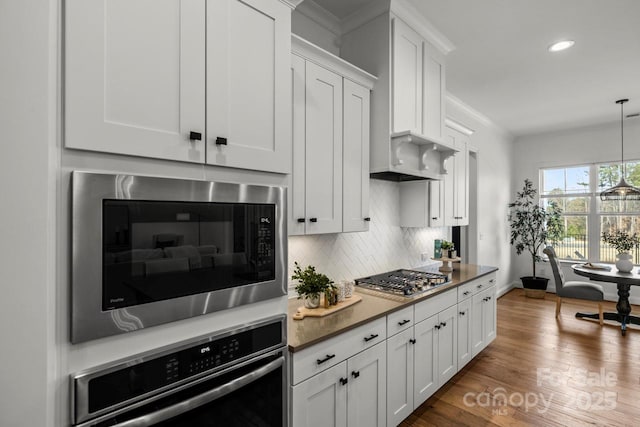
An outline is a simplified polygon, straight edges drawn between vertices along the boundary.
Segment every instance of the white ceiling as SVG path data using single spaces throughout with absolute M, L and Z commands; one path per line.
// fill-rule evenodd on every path
M 614 100 L 627 97 L 631 101 L 625 105 L 625 115 L 640 112 L 640 0 L 409 0 L 439 30 L 456 45 L 456 49 L 447 56 L 447 90 L 455 96 L 516 136 L 591 125 L 619 120 L 620 111 Z M 315 0 L 318 4 L 339 18 L 346 17 L 369 0 Z M 547 51 L 548 44 L 564 38 L 576 40 L 575 46 L 567 51 L 552 54 Z

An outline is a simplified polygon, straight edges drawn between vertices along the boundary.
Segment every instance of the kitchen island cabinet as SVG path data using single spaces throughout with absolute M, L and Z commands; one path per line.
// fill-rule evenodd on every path
M 368 425 L 396 426 L 437 390 L 454 376 L 466 363 L 495 338 L 495 312 L 496 268 L 463 264 L 451 274 L 451 283 L 414 298 L 391 296 L 356 288 L 362 298 L 361 302 L 329 316 L 298 321 L 291 318 L 288 323 L 288 341 L 291 354 L 290 385 L 292 408 L 292 425 L 314 425 L 312 421 L 323 415 L 324 425 L 363 425 L 353 419 L 364 420 L 348 398 L 355 399 L 353 371 L 360 371 L 358 360 L 375 360 L 375 372 L 380 376 L 382 371 L 381 360 L 385 360 L 386 380 L 372 375 L 367 377 L 368 386 L 357 394 L 367 394 L 368 408 L 385 408 L 384 413 L 367 414 Z M 482 303 L 478 309 L 482 327 L 476 332 L 472 304 L 475 298 Z M 291 316 L 300 304 L 298 300 L 290 300 L 289 311 Z M 310 401 L 315 399 L 319 402 L 349 402 L 311 405 Z M 482 341 L 481 345 L 471 348 L 478 340 Z M 336 416 L 333 411 L 343 411 Z

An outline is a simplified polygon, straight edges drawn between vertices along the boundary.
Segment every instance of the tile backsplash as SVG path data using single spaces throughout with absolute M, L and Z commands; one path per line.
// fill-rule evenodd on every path
M 290 236 L 288 240 L 289 260 L 289 286 L 293 287 L 296 283 L 290 279 L 293 272 L 294 261 L 297 261 L 303 268 L 309 265 L 314 265 L 318 271 L 325 274 L 332 280 L 352 279 L 400 268 L 415 267 L 434 263 L 434 260 L 422 261 L 421 254 L 428 253 L 429 258 L 433 256 L 433 243 L 436 238 L 450 238 L 450 228 L 400 228 L 399 223 L 399 185 L 395 182 L 371 180 L 370 191 L 370 231 L 364 232 L 315 235 L 305 236 Z

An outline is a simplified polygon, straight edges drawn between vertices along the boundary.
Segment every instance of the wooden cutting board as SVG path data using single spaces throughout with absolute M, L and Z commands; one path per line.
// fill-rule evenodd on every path
M 310 309 L 303 306 L 299 307 L 296 312 L 292 317 L 293 319 L 297 320 L 301 320 L 305 317 L 322 317 L 334 313 L 350 306 L 362 300 L 362 297 L 354 294 L 352 297 L 348 298 L 341 302 L 328 308 L 318 307 L 320 308 Z

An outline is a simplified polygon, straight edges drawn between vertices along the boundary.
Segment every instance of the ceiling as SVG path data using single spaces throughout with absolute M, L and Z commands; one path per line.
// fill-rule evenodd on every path
M 620 110 L 614 100 L 627 97 L 631 101 L 625 105 L 625 114 L 640 113 L 640 0 L 408 0 L 441 32 L 457 47 L 447 57 L 447 90 L 452 94 L 515 136 L 519 136 L 610 122 L 619 120 Z M 356 11 L 371 0 L 315 0 L 318 4 L 337 17 L 342 18 Z M 576 41 L 574 48 L 553 54 L 546 50 L 552 42 L 568 38 Z

